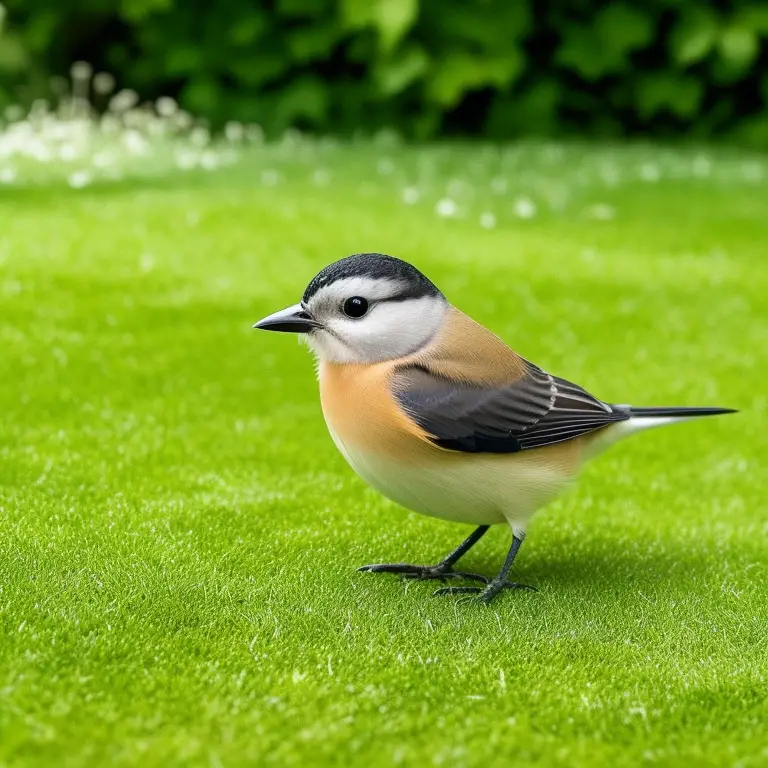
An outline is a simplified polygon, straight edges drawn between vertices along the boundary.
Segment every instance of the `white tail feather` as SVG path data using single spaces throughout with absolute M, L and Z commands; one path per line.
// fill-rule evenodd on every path
M 623 421 L 615 423 L 601 430 L 589 446 L 589 455 L 593 456 L 600 453 L 617 442 L 629 436 L 655 427 L 664 426 L 700 418 L 699 416 L 671 416 L 669 417 L 636 417 Z

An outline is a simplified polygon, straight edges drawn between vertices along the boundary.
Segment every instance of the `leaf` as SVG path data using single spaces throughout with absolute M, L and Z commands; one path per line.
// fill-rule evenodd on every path
M 376 6 L 379 0 L 340 0 L 339 8 L 342 25 L 347 29 L 353 30 L 363 28 L 367 26 L 375 24 L 376 16 Z
M 54 44 L 59 32 L 60 20 L 58 14 L 52 11 L 45 11 L 41 10 L 25 22 L 23 29 L 24 44 L 28 51 L 34 52 L 37 59 L 44 58 Z
M 645 46 L 653 40 L 655 26 L 653 16 L 647 11 L 641 11 L 638 7 L 629 5 L 623 2 L 615 2 L 599 11 L 594 21 L 595 32 L 602 45 L 610 47 L 614 51 L 624 54 Z
M 544 79 L 518 94 L 500 93 L 496 94 L 490 109 L 486 128 L 490 135 L 500 138 L 523 134 L 536 135 L 551 135 L 557 131 L 557 112 L 562 92 L 561 86 L 553 79 Z
M 732 134 L 740 144 L 763 150 L 768 150 L 768 116 L 762 115 L 757 116 L 746 119 L 738 125 Z
M 274 111 L 274 118 L 276 125 L 286 127 L 292 125 L 299 119 L 303 119 L 318 125 L 325 120 L 329 101 L 328 86 L 321 80 L 313 76 L 304 76 L 295 80 L 280 92 Z
M 15 35 L 6 34 L 1 35 L 0 44 L 0 71 L 11 72 L 20 72 L 25 70 L 28 65 L 28 58 L 27 53 L 19 37 Z
M 281 75 L 290 67 L 290 61 L 278 52 L 265 50 L 257 47 L 251 52 L 246 51 L 232 58 L 228 63 L 228 69 L 240 82 L 250 86 L 260 85 Z
M 429 59 L 424 49 L 419 46 L 413 45 L 400 51 L 391 57 L 378 62 L 374 70 L 374 75 L 379 91 L 383 94 L 390 96 L 400 93 L 426 72 L 429 63 Z
M 278 16 L 307 17 L 329 17 L 330 15 L 328 7 L 330 4 L 329 0 L 277 0 L 276 8 Z
M 287 44 L 292 57 L 297 61 L 304 62 L 316 59 L 329 57 L 339 37 L 339 31 L 337 25 L 333 23 L 315 23 L 290 31 L 287 36 Z
M 703 84 L 697 79 L 691 76 L 672 73 L 654 73 L 640 77 L 637 93 L 637 110 L 640 116 L 646 120 L 663 111 L 668 111 L 682 118 L 688 118 L 695 114 L 699 107 L 704 94 Z
M 384 50 L 391 50 L 414 23 L 418 12 L 418 0 L 378 0 L 378 25 Z
M 188 109 L 194 113 L 210 113 L 215 110 L 218 103 L 221 91 L 220 84 L 216 82 L 211 78 L 203 76 L 194 79 L 184 88 L 181 94 L 181 103 Z
M 564 41 L 556 51 L 556 61 L 575 71 L 587 80 L 595 80 L 611 68 L 611 62 L 604 56 L 592 31 L 587 29 L 579 28 L 571 28 Z
M 418 13 L 418 0 L 342 0 L 341 5 L 342 20 L 347 28 L 355 29 L 373 26 L 378 32 L 382 49 L 386 51 L 392 50 L 410 28 L 415 21 Z
M 176 43 L 178 44 L 169 46 L 164 56 L 164 70 L 167 76 L 172 77 L 185 76 L 200 70 L 202 63 L 199 50 L 193 43 Z
M 442 0 L 438 4 L 425 7 L 426 22 L 442 38 L 452 38 L 451 44 L 455 46 L 455 41 L 472 41 L 484 50 L 503 50 L 511 43 L 523 38 L 531 27 L 531 11 L 528 3 L 521 0 L 513 2 L 506 0 L 488 0 L 482 3 L 468 3 L 464 0 L 452 3 L 447 0 Z
M 608 6 L 599 12 L 591 25 L 575 26 L 568 25 L 564 40 L 556 54 L 557 61 L 569 67 L 588 80 L 596 80 L 607 74 L 624 70 L 628 66 L 629 56 L 634 50 L 644 47 L 653 40 L 654 30 L 654 19 L 652 15 L 640 11 L 622 2 L 618 2 Z
M 454 107 L 466 92 L 484 86 L 506 87 L 519 75 L 523 68 L 524 57 L 518 48 L 510 48 L 504 56 L 474 56 L 466 52 L 454 54 L 436 63 L 433 76 L 428 80 L 427 91 L 429 98 L 449 108 Z
M 628 51 L 621 48 L 607 45 L 590 29 L 576 29 L 570 32 L 565 42 L 558 50 L 556 56 L 557 61 L 569 67 L 588 80 L 596 80 L 609 73 L 620 71 L 626 68 Z
M 741 6 L 736 13 L 733 20 L 736 25 L 751 30 L 757 34 L 764 37 L 768 36 L 768 3 Z
M 127 21 L 134 23 L 143 21 L 155 14 L 172 10 L 173 6 L 173 0 L 122 0 L 119 7 L 121 17 Z
M 258 11 L 251 9 L 250 13 L 241 15 L 229 28 L 229 39 L 232 44 L 238 47 L 245 47 L 251 45 L 266 33 L 269 28 L 269 20 L 267 16 Z
M 718 40 L 718 47 L 720 55 L 727 64 L 736 71 L 743 72 L 752 64 L 757 55 L 759 48 L 759 41 L 754 30 L 734 24 L 723 29 Z
M 701 60 L 709 54 L 716 42 L 718 31 L 718 20 L 712 11 L 704 6 L 691 6 L 679 19 L 671 34 L 669 44 L 674 61 L 683 66 L 691 65 Z
M 442 111 L 433 105 L 425 105 L 418 113 L 411 118 L 412 131 L 416 139 L 423 141 L 435 136 L 439 131 L 442 119 Z

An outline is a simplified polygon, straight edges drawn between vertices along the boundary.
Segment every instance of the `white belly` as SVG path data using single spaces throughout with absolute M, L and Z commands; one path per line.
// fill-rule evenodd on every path
M 343 442 L 331 431 L 335 443 L 346 460 L 359 476 L 385 496 L 406 508 L 427 515 L 453 521 L 480 525 L 507 522 L 514 528 L 524 531 L 529 520 L 536 510 L 550 501 L 568 486 L 572 478 L 563 474 L 562 469 L 535 456 L 536 451 L 506 455 L 480 454 L 461 454 L 434 449 L 434 458 L 412 463 L 364 452 Z

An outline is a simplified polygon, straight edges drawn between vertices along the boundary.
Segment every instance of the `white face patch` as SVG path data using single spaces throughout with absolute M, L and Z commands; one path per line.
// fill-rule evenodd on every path
M 305 335 L 305 340 L 321 360 L 344 363 L 371 363 L 405 356 L 419 350 L 436 334 L 442 323 L 449 305 L 442 296 L 429 296 L 407 297 L 408 285 L 398 281 L 360 277 L 352 277 L 338 280 L 320 289 L 312 296 L 307 305 L 308 312 L 324 327 Z M 368 310 L 361 318 L 349 318 L 343 310 L 345 300 L 359 296 L 368 302 Z

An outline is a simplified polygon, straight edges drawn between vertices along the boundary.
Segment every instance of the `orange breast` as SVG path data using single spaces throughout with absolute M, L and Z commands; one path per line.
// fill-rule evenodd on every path
M 394 400 L 389 383 L 395 363 L 389 362 L 370 365 L 340 364 L 321 362 L 319 372 L 321 402 L 325 418 L 330 430 L 345 443 L 364 449 L 368 452 L 403 457 L 430 449 L 426 434 L 403 413 Z

